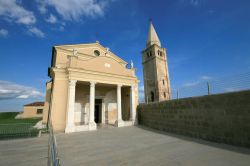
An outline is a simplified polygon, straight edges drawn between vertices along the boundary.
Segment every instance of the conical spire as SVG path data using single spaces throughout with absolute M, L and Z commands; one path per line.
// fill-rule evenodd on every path
M 147 47 L 152 45 L 155 44 L 159 46 L 161 46 L 161 44 L 157 34 L 154 27 L 152 23 L 152 21 L 150 21 L 150 23 L 148 35 L 147 41 L 146 45 Z

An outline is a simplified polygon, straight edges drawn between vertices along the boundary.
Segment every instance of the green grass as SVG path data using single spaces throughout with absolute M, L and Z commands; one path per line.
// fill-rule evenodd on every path
M 41 120 L 41 118 L 35 118 L 19 119 L 15 119 L 15 116 L 19 113 L 15 112 L 3 112 L 5 113 L 0 113 L 0 139 L 20 138 L 27 137 L 38 136 L 39 130 L 32 127 L 37 123 L 37 122 Z
M 41 120 L 41 118 L 33 118 L 19 119 L 15 119 L 15 116 L 19 113 L 17 112 L 2 112 L 4 113 L 0 113 L 0 124 L 6 124 L 21 123 L 30 123 L 35 125 L 37 122 Z

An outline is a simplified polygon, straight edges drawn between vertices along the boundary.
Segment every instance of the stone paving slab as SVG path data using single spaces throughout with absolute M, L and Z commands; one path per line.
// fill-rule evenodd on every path
M 113 128 L 115 127 L 98 129 L 97 131 L 91 131 L 67 134 L 56 134 L 58 144 L 60 161 L 63 166 L 73 165 L 100 166 L 120 165 L 122 166 L 129 165 L 154 166 L 158 165 L 177 166 L 250 166 L 250 149 L 241 148 L 223 144 L 213 143 L 201 140 L 165 133 L 161 133 L 147 128 L 132 126 L 134 127 Z
M 33 138 L 17 139 L 0 141 L 0 165 L 7 166 L 43 166 L 47 165 L 48 142 L 48 139 L 47 134 L 43 136 L 38 138 L 38 137 Z

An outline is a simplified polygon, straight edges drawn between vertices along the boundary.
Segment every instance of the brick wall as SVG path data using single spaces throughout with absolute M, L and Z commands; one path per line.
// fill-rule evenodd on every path
M 206 96 L 165 101 L 159 103 L 141 104 L 137 107 L 139 124 L 156 129 L 164 131 L 212 141 L 241 146 L 250 148 L 250 91 L 243 91 L 239 92 L 229 93 Z

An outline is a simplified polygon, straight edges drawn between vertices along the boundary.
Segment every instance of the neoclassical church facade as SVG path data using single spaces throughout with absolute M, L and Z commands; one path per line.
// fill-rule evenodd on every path
M 72 132 L 92 130 L 97 129 L 97 124 L 111 124 L 119 127 L 133 125 L 136 121 L 136 107 L 138 104 L 138 80 L 135 74 L 135 70 L 133 67 L 127 68 L 127 63 L 119 57 L 112 53 L 109 49 L 104 47 L 98 42 L 94 43 L 84 44 L 66 45 L 54 46 L 52 54 L 52 63 L 48 74 L 53 80 L 47 83 L 45 108 L 43 122 L 47 121 L 49 115 L 55 131 L 62 131 L 66 133 Z
M 51 66 L 48 71 L 48 75 L 51 77 L 51 81 L 46 83 L 46 96 L 43 115 L 43 123 L 47 123 L 49 118 L 55 131 L 59 131 L 67 133 L 81 131 L 96 130 L 98 125 L 106 124 L 119 127 L 135 125 L 137 122 L 136 108 L 138 104 L 138 85 L 139 81 L 135 74 L 135 70 L 132 63 L 128 68 L 128 63 L 97 42 L 94 43 L 84 44 L 64 45 L 54 46 L 52 50 L 52 57 Z M 166 62 L 166 50 L 160 46 L 160 42 L 151 22 L 150 26 L 146 48 L 143 52 L 143 65 L 144 77 L 145 97 L 150 96 L 151 101 L 160 101 L 170 99 L 170 86 Z M 159 57 L 155 56 L 159 53 Z M 165 84 L 162 84 L 163 79 Z

